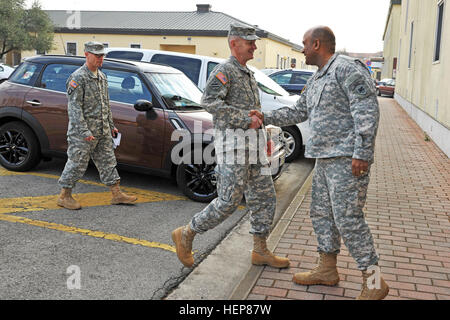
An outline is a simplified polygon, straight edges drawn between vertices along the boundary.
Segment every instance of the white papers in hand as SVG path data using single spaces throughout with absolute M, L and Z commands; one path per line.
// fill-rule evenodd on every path
M 121 137 L 121 133 L 117 133 L 117 137 L 115 138 L 113 138 L 114 145 L 114 149 L 115 149 L 120 145 Z

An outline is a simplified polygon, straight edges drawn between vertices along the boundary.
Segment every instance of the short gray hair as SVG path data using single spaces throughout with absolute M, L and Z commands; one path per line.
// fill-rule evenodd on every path
M 231 42 L 232 40 L 236 40 L 240 38 L 240 37 L 235 35 L 232 35 L 228 36 L 228 43 L 231 48 Z

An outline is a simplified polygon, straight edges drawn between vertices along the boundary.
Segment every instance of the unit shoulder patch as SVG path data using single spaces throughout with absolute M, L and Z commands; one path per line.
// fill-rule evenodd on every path
M 368 91 L 367 90 L 366 86 L 362 84 L 356 87 L 356 92 L 361 96 L 366 96 Z

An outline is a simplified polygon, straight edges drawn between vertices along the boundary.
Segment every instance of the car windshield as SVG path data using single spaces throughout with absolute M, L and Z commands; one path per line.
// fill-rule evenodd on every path
M 289 96 L 289 93 L 274 81 L 259 70 L 249 65 L 249 69 L 254 72 L 254 74 L 255 78 L 258 83 L 258 87 L 263 91 L 268 94 L 276 96 Z
M 146 73 L 146 75 L 150 81 L 154 84 L 161 94 L 165 101 L 171 109 L 180 109 L 195 108 L 199 110 L 201 101 L 202 93 L 198 87 L 188 78 L 183 73 Z

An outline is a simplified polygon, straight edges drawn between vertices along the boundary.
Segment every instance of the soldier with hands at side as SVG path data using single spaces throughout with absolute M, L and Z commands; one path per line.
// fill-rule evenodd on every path
M 125 195 L 119 188 L 120 178 L 116 168 L 117 163 L 114 152 L 112 137 L 117 135 L 118 131 L 114 125 L 109 101 L 108 86 L 106 75 L 98 69 L 104 64 L 104 44 L 96 42 L 87 42 L 85 46 L 86 63 L 69 77 L 66 84 L 68 100 L 68 112 L 69 122 L 67 134 L 68 148 L 67 152 L 68 158 L 63 172 L 58 182 L 62 189 L 57 204 L 62 207 L 72 210 L 81 209 L 81 205 L 72 197 L 72 190 L 78 180 L 82 178 L 88 166 L 89 160 L 92 159 L 98 170 L 102 183 L 109 187 L 112 193 L 111 204 L 130 204 L 136 201 L 137 197 Z
M 330 28 L 319 26 L 306 32 L 303 39 L 305 57 L 307 65 L 316 65 L 319 69 L 309 80 L 294 108 L 284 108 L 262 114 L 259 110 L 250 111 L 249 116 L 257 115 L 264 124 L 271 124 L 282 127 L 309 120 L 311 136 L 306 145 L 305 157 L 316 159 L 312 188 L 312 201 L 310 209 L 310 216 L 318 241 L 319 265 L 310 272 L 295 274 L 293 280 L 296 284 L 307 285 L 335 285 L 340 281 L 336 265 L 342 237 L 346 246 L 362 272 L 363 286 L 358 299 L 367 300 L 381 300 L 388 294 L 389 288 L 380 276 L 380 288 L 374 288 L 367 282 L 371 275 L 368 270 L 376 270 L 379 258 L 375 249 L 373 238 L 363 213 L 369 181 L 370 167 L 374 160 L 374 149 L 379 120 L 379 108 L 374 84 L 369 71 L 361 61 L 335 53 L 335 36 Z

